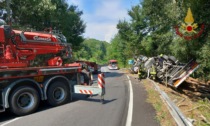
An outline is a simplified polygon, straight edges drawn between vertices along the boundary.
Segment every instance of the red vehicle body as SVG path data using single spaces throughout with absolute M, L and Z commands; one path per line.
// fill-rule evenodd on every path
M 109 60 L 108 67 L 110 70 L 118 70 L 119 69 L 117 60 Z
M 65 37 L 60 34 L 49 33 L 43 32 L 25 32 L 11 29 L 10 26 L 5 25 L 1 25 L 0 28 L 0 113 L 8 109 L 13 113 L 20 116 L 29 114 L 35 112 L 37 109 L 41 100 L 45 100 L 52 106 L 56 106 L 64 104 L 71 100 L 73 93 L 83 94 L 87 95 L 86 92 L 92 95 L 101 95 L 102 102 L 105 92 L 105 88 L 100 88 L 96 86 L 87 86 L 83 85 L 81 79 L 85 75 L 81 73 L 82 69 L 80 63 L 68 64 L 63 64 L 62 58 L 71 58 L 71 48 L 69 44 L 65 41 Z M 30 62 L 34 60 L 37 55 L 44 55 L 46 54 L 55 54 L 51 59 L 45 59 L 49 62 L 47 66 L 33 67 L 30 66 Z
M 30 63 L 30 61 L 33 61 L 37 55 L 49 54 L 53 54 L 59 56 L 63 55 L 67 57 L 71 57 L 71 50 L 70 45 L 65 42 L 62 42 L 58 34 L 54 34 L 43 32 L 25 32 L 17 30 L 11 30 L 10 26 L 7 26 L 4 25 L 0 26 L 0 35 L 1 33 L 0 40 L 0 53 L 1 51 L 0 58 L 0 66 L 11 68 L 12 67 L 28 67 Z M 57 60 L 60 58 L 56 58 L 52 57 L 53 58 L 49 60 Z M 63 61 L 58 61 L 61 62 Z

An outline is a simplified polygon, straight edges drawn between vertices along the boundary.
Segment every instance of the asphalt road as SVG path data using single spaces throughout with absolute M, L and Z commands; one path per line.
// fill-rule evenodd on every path
M 143 87 L 140 82 L 132 77 L 128 78 L 125 74 L 117 70 L 108 70 L 107 67 L 102 67 L 102 72 L 105 72 L 106 90 L 105 100 L 104 104 L 101 104 L 99 96 L 95 96 L 87 98 L 83 95 L 74 95 L 73 101 L 67 104 L 54 108 L 49 106 L 44 102 L 40 105 L 39 109 L 36 113 L 29 115 L 21 117 L 17 117 L 8 112 L 0 113 L 0 126 L 131 126 L 159 126 L 155 119 L 155 112 L 151 105 L 146 102 L 146 93 Z M 96 75 L 94 77 L 97 81 Z

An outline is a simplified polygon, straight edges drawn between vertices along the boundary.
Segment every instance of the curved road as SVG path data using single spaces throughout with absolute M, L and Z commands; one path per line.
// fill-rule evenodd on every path
M 123 73 L 117 70 L 108 71 L 107 67 L 102 67 L 101 70 L 105 73 L 106 89 L 105 101 L 104 104 L 101 104 L 99 96 L 96 96 L 87 98 L 83 95 L 74 95 L 72 102 L 61 106 L 52 108 L 44 103 L 41 104 L 38 111 L 33 114 L 21 117 L 17 117 L 8 112 L 0 113 L 0 126 L 159 126 L 155 119 L 155 112 L 151 105 L 146 102 L 146 93 L 143 86 L 141 85 L 139 81 L 131 77 L 128 77 Z M 97 82 L 97 78 L 95 75 L 94 78 Z

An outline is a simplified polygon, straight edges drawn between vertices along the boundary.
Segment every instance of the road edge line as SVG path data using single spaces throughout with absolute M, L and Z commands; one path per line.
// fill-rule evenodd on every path
M 129 101 L 128 112 L 126 122 L 126 126 L 131 126 L 132 122 L 133 110 L 133 90 L 131 81 L 128 75 L 127 76 L 129 83 L 129 93 L 130 91 L 129 96 Z
M 22 117 L 18 117 L 18 118 L 13 119 L 0 125 L 0 126 L 4 126 L 17 120 L 21 118 Z

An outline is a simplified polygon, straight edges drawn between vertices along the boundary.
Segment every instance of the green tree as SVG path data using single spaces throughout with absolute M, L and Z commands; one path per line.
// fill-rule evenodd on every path
M 110 45 L 109 43 L 102 41 L 101 41 L 94 39 L 85 39 L 83 43 L 81 45 L 79 50 L 75 52 L 75 58 L 79 60 L 85 60 L 92 61 L 96 62 L 100 64 L 103 64 L 107 62 L 107 50 Z
M 119 29 L 119 33 L 122 39 L 123 39 L 127 42 L 129 47 L 131 47 L 133 54 L 134 55 L 140 53 L 141 44 L 140 44 L 144 37 L 148 32 L 147 27 L 147 21 L 145 15 L 144 15 L 141 7 L 139 6 L 141 5 L 137 5 L 133 7 L 132 8 L 132 9 L 128 11 L 128 14 L 131 18 L 131 22 L 125 21 L 119 21 L 118 25 L 117 23 L 117 28 Z
M 210 67 L 209 58 L 207 50 L 210 50 L 208 42 L 209 32 L 210 28 L 208 25 L 210 21 L 210 2 L 203 0 L 160 0 L 156 1 L 152 0 L 144 0 L 141 4 L 133 6 L 131 10 L 128 11 L 128 14 L 132 20 L 128 21 L 124 20 L 120 20 L 117 26 L 119 32 L 120 38 L 126 42 L 126 48 L 132 49 L 133 54 L 142 54 L 148 56 L 156 56 L 162 53 L 168 55 L 173 55 L 177 58 L 182 62 L 187 62 L 191 59 L 195 59 L 200 63 L 200 68 L 197 73 L 201 76 L 201 75 L 205 75 L 204 79 L 205 78 L 210 79 L 209 71 Z M 195 39 L 189 41 L 182 38 L 177 35 L 174 27 L 177 26 L 181 27 L 182 22 L 183 23 L 189 7 L 191 8 L 195 22 L 198 24 L 198 28 L 195 30 L 199 31 L 202 24 L 206 25 L 205 26 L 204 31 L 201 36 Z M 126 53 L 132 55 L 128 50 Z M 118 55 L 118 51 L 117 53 L 112 55 L 114 56 Z M 187 35 L 193 35 L 191 33 Z
M 129 53 L 128 52 L 130 51 L 128 47 L 127 49 L 127 45 L 128 43 L 126 41 L 121 38 L 119 34 L 118 34 L 111 40 L 111 44 L 108 49 L 108 60 L 113 59 L 119 60 L 118 61 L 120 66 L 122 67 L 126 67 L 127 65 L 127 61 L 130 57 Z
M 81 17 L 83 13 L 83 12 L 79 10 L 77 6 L 72 5 L 68 5 L 65 0 L 26 0 L 22 1 L 12 0 L 11 3 L 11 8 L 13 11 L 13 17 L 14 21 L 13 23 L 13 27 L 25 29 L 27 27 L 42 31 L 43 30 L 50 27 L 54 29 L 62 32 L 66 37 L 68 42 L 71 43 L 74 49 L 78 49 L 77 48 L 83 40 L 82 34 L 84 33 L 85 29 L 85 25 Z

